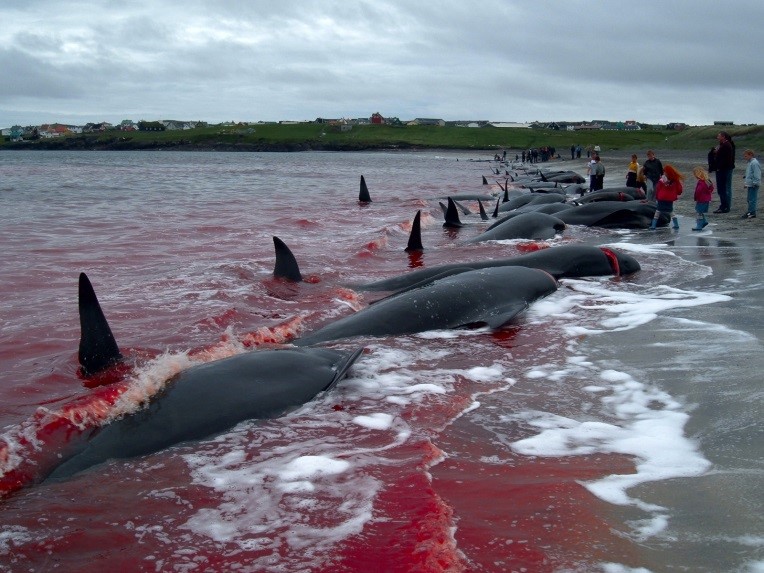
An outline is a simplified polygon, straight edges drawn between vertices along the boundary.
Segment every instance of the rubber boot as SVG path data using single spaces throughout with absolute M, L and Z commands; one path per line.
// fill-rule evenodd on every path
M 680 229 L 679 228 L 678 218 L 675 216 L 673 217 L 672 218 L 672 228 L 676 230 Z
M 650 228 L 652 230 L 656 230 L 657 226 L 658 220 L 657 218 L 654 218 L 651 223 Z
M 704 220 L 700 218 L 699 218 L 697 219 L 696 220 L 696 226 L 692 228 L 692 231 L 701 231 L 704 227 Z

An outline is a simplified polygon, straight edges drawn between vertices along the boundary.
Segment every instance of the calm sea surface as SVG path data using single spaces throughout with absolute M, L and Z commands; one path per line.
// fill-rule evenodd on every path
M 516 241 L 464 244 L 486 226 L 473 214 L 460 231 L 444 230 L 438 201 L 454 193 L 498 193 L 489 154 L 476 152 L 360 153 L 1 152 L 0 174 L 0 495 L 0 571 L 300 571 L 759 572 L 763 571 L 762 370 L 764 243 L 719 238 L 712 225 L 699 234 L 684 220 L 680 231 L 617 231 L 572 227 L 542 246 Z M 534 248 L 572 242 L 611 246 L 637 257 L 643 270 L 630 277 L 569 280 L 504 330 L 430 331 L 420 335 L 343 341 L 330 345 L 344 350 L 363 345 L 368 349 L 337 388 L 279 419 L 246 422 L 219 436 L 134 459 L 111 461 L 59 483 L 34 484 L 82 430 L 139 408 L 171 375 L 191 365 L 283 342 L 362 308 L 376 298 L 350 286 L 441 263 L 513 256 Z M 112 384 L 91 388 L 78 374 L 77 276 L 87 272 L 129 365 Z M 273 279 L 273 235 L 286 241 L 307 281 L 293 286 Z M 422 210 L 424 254 L 408 255 L 403 251 L 416 210 Z M 358 203 L 359 176 L 364 175 L 374 202 Z

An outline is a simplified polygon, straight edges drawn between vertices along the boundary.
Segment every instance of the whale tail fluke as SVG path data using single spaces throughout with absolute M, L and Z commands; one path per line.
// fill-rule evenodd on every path
M 369 203 L 372 202 L 367 185 L 365 179 L 363 175 L 361 175 L 360 181 L 359 202 Z
M 275 278 L 280 278 L 296 282 L 301 282 L 303 278 L 300 272 L 298 264 L 293 254 L 289 248 L 282 240 L 275 236 L 273 236 L 276 257 L 276 261 L 273 273 Z
M 405 252 L 415 252 L 424 250 L 421 239 L 421 223 L 420 225 L 421 210 L 417 212 L 413 221 L 407 247 L 405 248 Z
M 98 301 L 91 283 L 84 272 L 79 275 L 78 300 L 81 333 L 78 357 L 84 375 L 91 376 L 121 361 L 122 357 L 115 339 Z
M 445 216 L 445 221 L 443 225 L 444 227 L 453 228 L 461 228 L 463 225 L 460 220 L 457 207 L 454 201 L 449 196 L 447 210 Z

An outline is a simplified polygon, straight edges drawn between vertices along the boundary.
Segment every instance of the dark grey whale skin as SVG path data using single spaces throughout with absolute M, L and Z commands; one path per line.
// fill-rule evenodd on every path
M 289 348 L 278 350 L 263 350 L 250 352 L 196 366 L 180 373 L 168 381 L 165 389 L 153 398 L 146 408 L 117 419 L 95 430 L 72 455 L 50 473 L 46 480 L 58 481 L 112 458 L 128 458 L 152 453 L 183 442 L 202 439 L 225 431 L 246 420 L 276 417 L 311 400 L 319 393 L 330 389 L 344 376 L 364 349 L 342 352 L 320 348 Z
M 467 268 L 462 272 L 457 268 L 443 275 L 425 280 L 423 284 L 414 284 L 410 289 L 380 300 L 356 313 L 331 323 L 315 332 L 293 341 L 295 345 L 304 346 L 358 336 L 382 336 L 412 334 L 429 330 L 458 328 L 473 325 L 486 325 L 492 328 L 500 327 L 525 310 L 532 302 L 557 290 L 556 280 L 546 272 L 521 266 L 507 266 L 474 270 Z
M 467 270 L 507 266 L 524 266 L 544 270 L 556 278 L 578 278 L 588 276 L 627 275 L 641 270 L 638 261 L 629 255 L 609 248 L 584 245 L 561 245 L 506 259 L 493 259 L 435 266 L 410 272 L 402 275 L 370 283 L 351 285 L 354 289 L 366 291 L 399 291 L 433 278 L 458 269 Z

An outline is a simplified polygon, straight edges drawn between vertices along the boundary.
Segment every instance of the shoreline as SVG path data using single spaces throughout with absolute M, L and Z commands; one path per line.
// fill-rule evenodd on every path
M 404 142 L 393 144 L 340 144 L 309 141 L 289 143 L 243 143 L 195 144 L 189 141 L 147 142 L 138 142 L 127 140 L 115 140 L 100 143 L 93 137 L 72 139 L 39 141 L 0 146 L 0 151 L 145 151 L 214 153 L 219 152 L 255 153 L 286 152 L 345 152 L 394 151 L 408 152 L 429 151 L 487 153 L 486 161 L 492 161 L 497 149 L 457 148 L 437 146 L 415 145 Z M 747 211 L 746 193 L 743 187 L 743 174 L 745 170 L 745 162 L 742 158 L 742 149 L 738 150 L 733 178 L 732 210 L 726 214 L 712 214 L 719 204 L 718 194 L 714 193 L 709 212 L 706 217 L 710 224 L 701 232 L 691 232 L 695 219 L 693 192 L 696 183 L 691 171 L 697 165 L 707 168 L 706 152 L 691 150 L 665 150 L 655 147 L 656 156 L 664 164 L 673 164 L 685 177 L 684 192 L 673 208 L 680 217 L 680 233 L 689 233 L 700 236 L 711 233 L 733 239 L 761 238 L 762 232 L 760 219 L 742 219 L 741 215 Z M 606 168 L 605 186 L 622 186 L 625 182 L 627 168 L 632 153 L 637 153 L 641 165 L 645 160 L 646 149 L 634 150 L 604 149 L 599 153 Z M 586 177 L 588 160 L 584 155 L 579 159 L 569 159 L 564 154 L 566 150 L 558 150 L 560 157 L 537 165 L 543 168 L 552 169 L 570 169 Z M 520 151 L 513 148 L 507 148 L 508 159 Z

